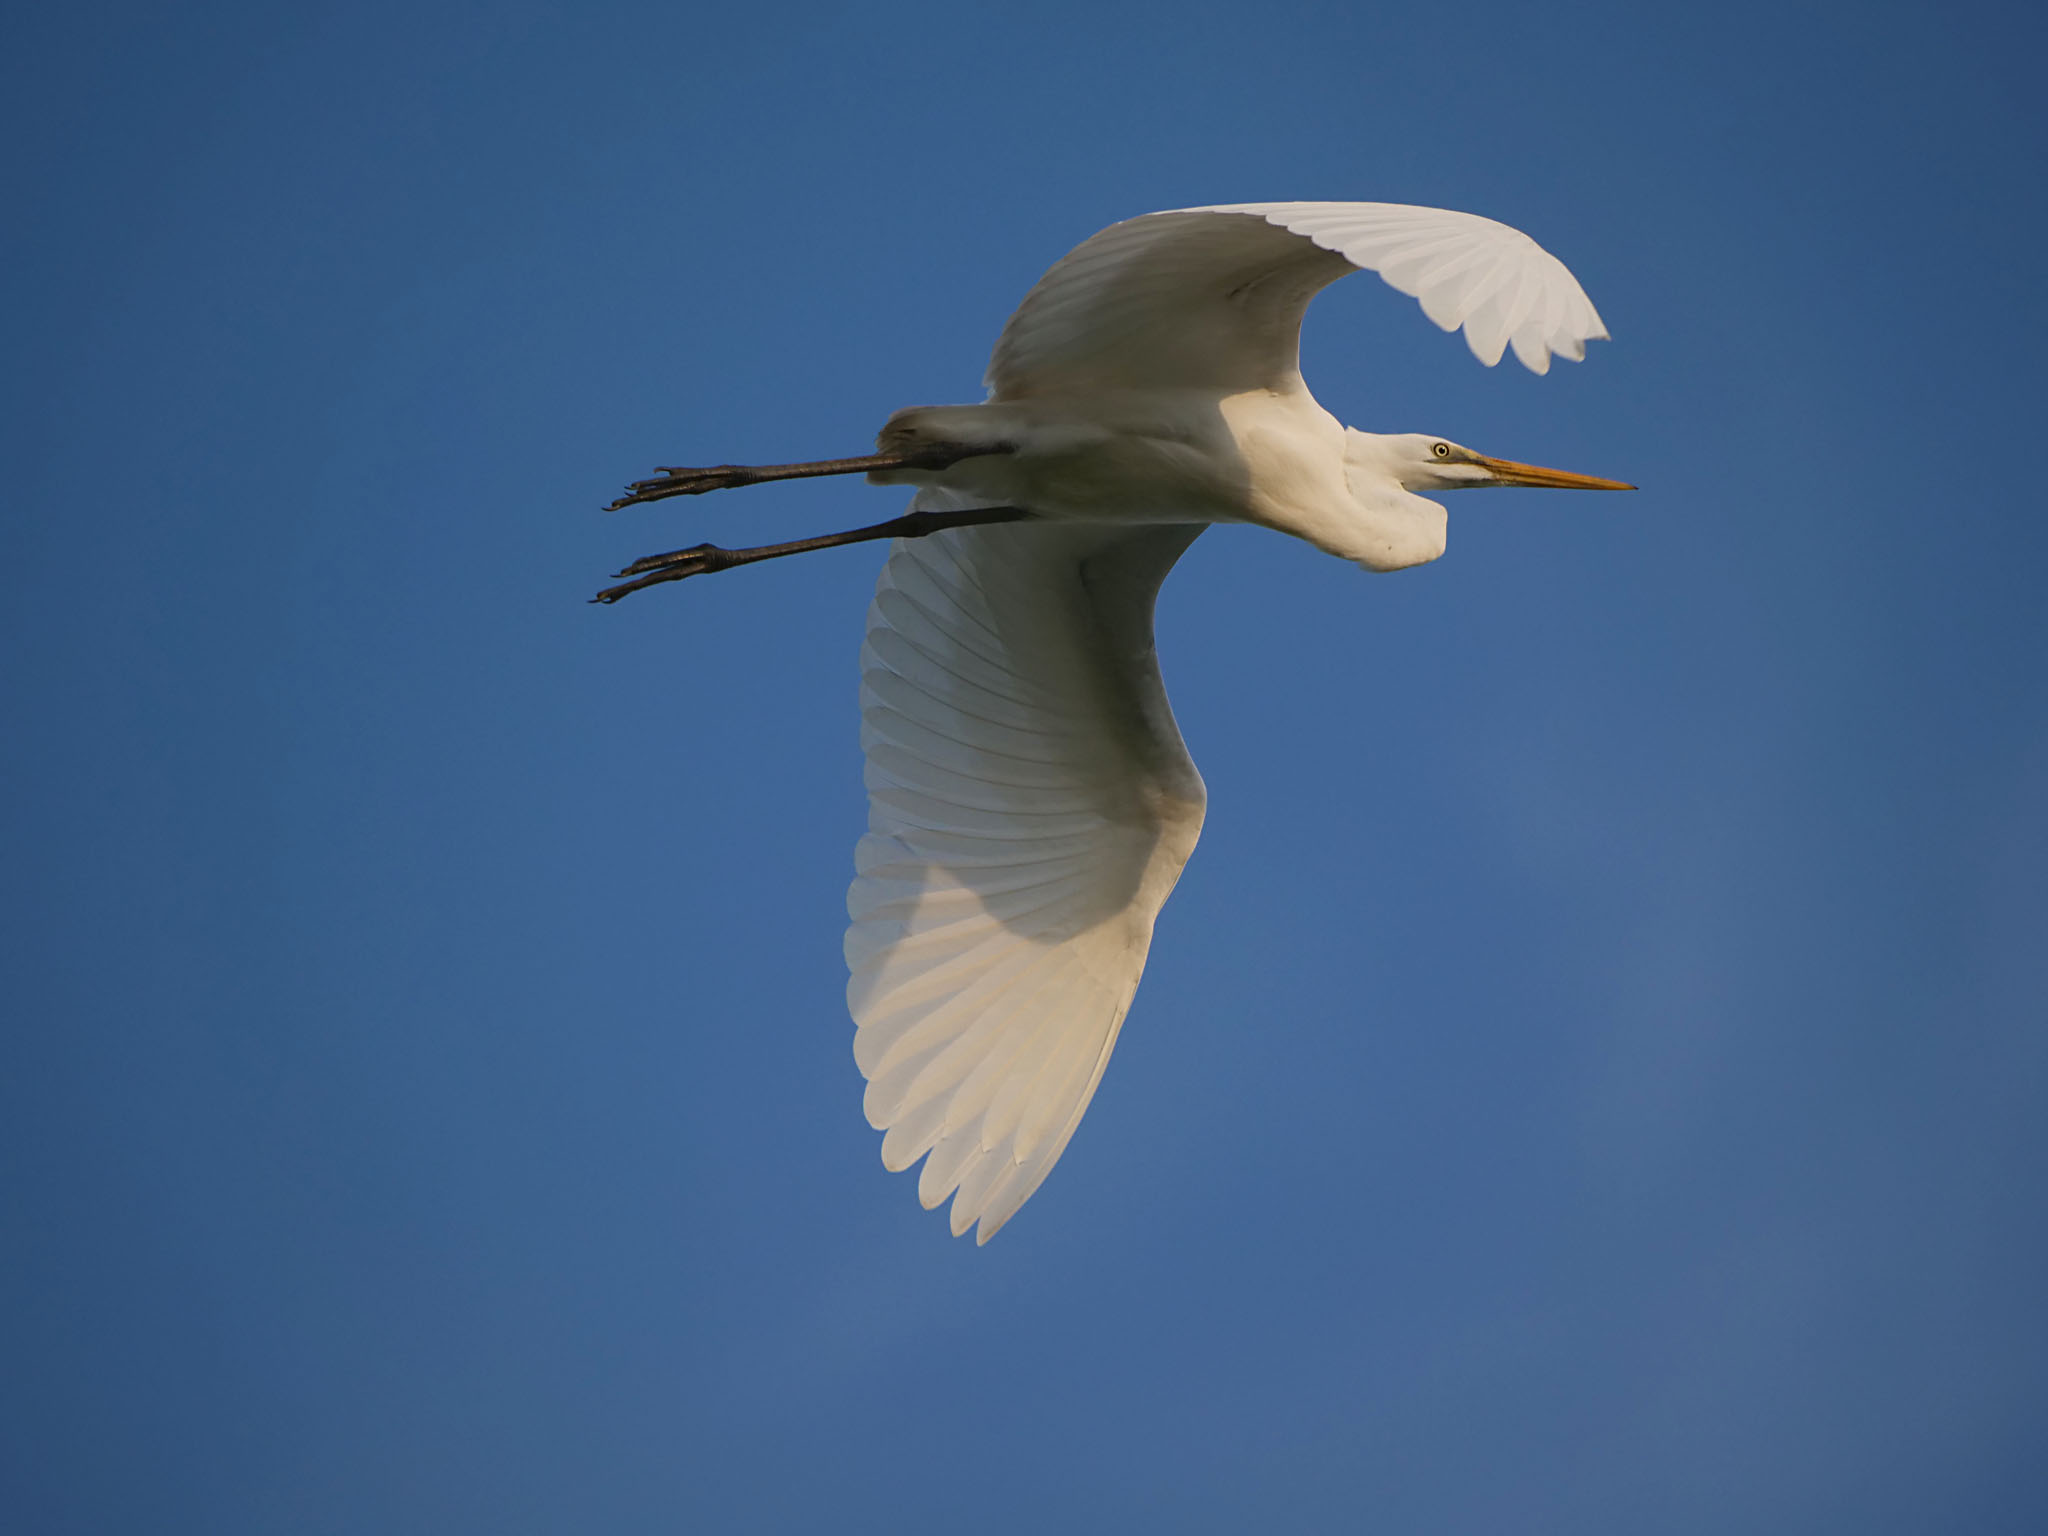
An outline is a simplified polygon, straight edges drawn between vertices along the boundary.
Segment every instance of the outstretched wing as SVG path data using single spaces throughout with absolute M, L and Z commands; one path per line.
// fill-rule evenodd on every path
M 1510 344 L 1525 367 L 1544 374 L 1553 354 L 1582 360 L 1585 341 L 1607 337 L 1598 314 L 1568 269 L 1523 232 L 1478 215 L 1398 204 L 1299 202 L 1232 205 L 1151 214 L 1119 223 L 1093 236 L 1057 263 L 1027 295 L 996 344 L 986 380 L 996 399 L 1145 387 L 1283 388 L 1298 382 L 1298 328 L 1310 297 L 1353 269 L 1375 270 L 1394 288 L 1419 299 L 1427 315 L 1444 330 L 1464 329 L 1473 354 L 1492 367 Z
M 960 529 L 895 544 L 878 584 L 862 653 L 862 713 L 871 828 L 858 847 L 846 945 L 857 1063 L 869 1081 L 864 1105 L 892 1172 L 926 1158 L 918 1193 L 928 1209 L 952 1196 L 951 1229 L 987 1241 L 1038 1187 L 1065 1148 L 1099 1081 L 1143 969 L 1155 917 L 1197 841 L 1206 794 L 1167 705 L 1151 639 L 1157 587 L 1201 527 L 1014 524 Z

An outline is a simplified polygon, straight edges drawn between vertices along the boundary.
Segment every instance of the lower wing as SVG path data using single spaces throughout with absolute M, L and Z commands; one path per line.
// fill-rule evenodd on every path
M 1142 972 L 1155 919 L 1198 838 L 1206 795 L 1168 707 L 1152 643 L 1152 612 L 1160 582 L 1202 528 L 1024 523 L 960 529 L 895 545 L 877 586 L 862 653 L 862 720 L 871 816 L 849 895 L 848 992 L 870 1123 L 884 1130 L 883 1163 L 894 1172 L 925 1158 L 918 1194 L 928 1209 L 952 1196 L 951 1231 L 986 1242 L 1034 1192 L 1059 1158 L 1095 1091 Z

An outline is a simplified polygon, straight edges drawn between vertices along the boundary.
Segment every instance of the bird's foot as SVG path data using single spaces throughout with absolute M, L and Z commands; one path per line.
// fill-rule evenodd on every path
M 749 563 L 750 551 L 732 551 L 707 543 L 680 550 L 644 557 L 613 574 L 623 578 L 636 578 L 601 591 L 589 601 L 611 605 L 630 593 L 654 585 L 727 569 L 737 564 Z
M 680 495 L 691 495 L 755 483 L 761 477 L 753 467 L 727 464 L 707 467 L 657 467 L 657 476 L 628 483 L 625 495 L 611 502 L 606 510 L 616 510 L 632 505 Z

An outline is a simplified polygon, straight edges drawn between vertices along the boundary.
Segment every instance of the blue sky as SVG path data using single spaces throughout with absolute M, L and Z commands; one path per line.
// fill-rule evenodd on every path
M 2024 6 L 491 6 L 19 7 L 0 28 L 5 226 L 4 868 L 4 1493 L 9 1529 L 40 1533 L 1079 1531 L 2033 1532 L 2046 1527 L 2048 1175 L 2048 529 L 2039 482 L 2044 23 Z M 1156 207 L 1354 197 L 1468 208 L 1524 227 L 1575 268 L 1616 338 L 1544 379 L 1487 369 L 1369 277 L 1317 300 L 1304 344 L 1311 385 L 1346 420 L 1641 483 L 1635 497 L 1455 497 L 1445 560 L 1382 579 L 1251 529 L 1206 536 L 1167 586 L 1160 648 L 1211 809 L 1106 1083 L 1057 1173 L 988 1249 L 950 1239 L 862 1122 L 838 948 L 859 793 L 854 654 L 878 552 L 847 550 L 586 607 L 606 572 L 652 549 L 802 536 L 890 515 L 896 494 L 822 481 L 613 514 L 594 510 L 650 465 L 852 454 L 896 405 L 973 399 L 992 337 L 1037 273 L 1102 224 Z

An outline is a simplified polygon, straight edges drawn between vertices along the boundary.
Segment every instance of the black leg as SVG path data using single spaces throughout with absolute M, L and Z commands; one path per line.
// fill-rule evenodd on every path
M 642 558 L 615 574 L 638 578 L 599 592 L 590 602 L 612 604 L 631 593 L 650 586 L 789 555 L 879 539 L 924 537 L 948 528 L 1017 521 L 1033 516 L 1029 512 L 1011 506 L 951 512 L 916 512 L 869 527 L 775 545 L 729 550 L 708 544 Z
M 911 453 L 882 453 L 860 457 L 764 466 L 722 465 L 701 468 L 660 467 L 657 477 L 629 483 L 626 494 L 609 505 L 607 511 L 670 497 L 779 480 L 905 469 L 940 470 L 969 457 L 1016 451 L 1012 445 L 946 445 L 937 445 Z

